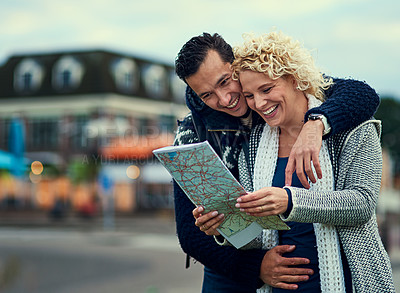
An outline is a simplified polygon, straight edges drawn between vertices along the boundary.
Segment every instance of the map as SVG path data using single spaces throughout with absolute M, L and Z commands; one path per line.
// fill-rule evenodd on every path
M 177 146 L 164 147 L 153 151 L 155 155 L 166 168 L 177 183 L 196 206 L 203 206 L 206 212 L 216 211 L 225 215 L 225 220 L 217 230 L 231 243 L 238 248 L 248 243 L 260 234 L 263 229 L 288 230 L 289 228 L 278 216 L 260 217 L 249 216 L 245 213 L 239 211 L 235 206 L 237 197 L 245 194 L 246 192 L 212 148 L 207 141 L 199 143 Z

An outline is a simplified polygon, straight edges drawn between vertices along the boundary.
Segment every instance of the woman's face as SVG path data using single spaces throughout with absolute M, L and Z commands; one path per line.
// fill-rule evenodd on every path
M 307 99 L 304 93 L 296 88 L 296 84 L 295 79 L 290 76 L 288 77 L 282 77 L 275 80 L 263 73 L 255 72 L 250 70 L 246 70 L 240 73 L 239 78 L 242 88 L 244 96 L 246 97 L 248 106 L 259 114 L 271 127 L 278 126 L 282 128 L 287 127 L 297 126 L 301 123 L 303 123 L 304 115 L 307 110 Z

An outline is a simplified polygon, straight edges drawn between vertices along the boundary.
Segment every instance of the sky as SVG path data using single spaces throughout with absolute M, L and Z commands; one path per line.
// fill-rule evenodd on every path
M 13 55 L 29 53 L 46 53 L 70 50 L 104 49 L 134 56 L 147 58 L 173 65 L 176 55 L 183 44 L 191 38 L 204 32 L 218 32 L 233 46 L 242 44 L 242 34 L 247 32 L 266 33 L 273 30 L 282 32 L 300 41 L 307 49 L 311 50 L 317 64 L 322 71 L 331 76 L 345 78 L 352 78 L 365 81 L 382 96 L 393 96 L 400 99 L 400 0 L 394 0 L 245 0 L 76 0 L 0 0 L 0 65 Z

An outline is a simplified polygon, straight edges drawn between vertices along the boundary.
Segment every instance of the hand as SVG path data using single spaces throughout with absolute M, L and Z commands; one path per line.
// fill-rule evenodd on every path
M 200 228 L 201 231 L 208 235 L 213 235 L 217 236 L 221 234 L 216 230 L 222 223 L 224 219 L 224 214 L 220 214 L 216 211 L 211 212 L 204 214 L 201 213 L 204 212 L 204 208 L 200 206 L 196 208 L 192 211 L 193 215 L 196 220 L 195 225 Z
M 236 207 L 240 208 L 240 211 L 244 212 L 250 215 L 260 217 L 264 216 L 277 215 L 286 212 L 288 205 L 288 195 L 286 191 L 282 188 L 272 187 L 266 187 L 259 190 L 245 195 L 238 198 L 237 201 Z
M 298 136 L 296 141 L 291 150 L 285 173 L 285 185 L 291 186 L 292 176 L 295 170 L 300 181 L 305 188 L 311 188 L 306 176 L 306 174 L 313 184 L 316 180 L 311 165 L 313 163 L 318 179 L 322 179 L 322 173 L 319 160 L 319 154 L 322 143 L 323 123 L 319 120 L 310 120 L 304 124 L 301 131 Z
M 265 255 L 262 262 L 260 272 L 260 277 L 264 283 L 276 288 L 291 290 L 296 290 L 299 286 L 296 284 L 289 284 L 308 280 L 310 275 L 314 273 L 312 269 L 304 268 L 297 268 L 292 266 L 307 264 L 310 262 L 307 258 L 292 257 L 294 258 L 288 258 L 281 256 L 285 253 L 294 251 L 295 247 L 294 245 L 279 245 L 269 250 Z

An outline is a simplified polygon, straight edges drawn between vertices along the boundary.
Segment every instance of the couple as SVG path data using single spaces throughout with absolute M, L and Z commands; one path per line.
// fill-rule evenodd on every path
M 186 99 L 191 112 L 179 126 L 175 144 L 184 144 L 208 140 L 232 172 L 250 193 L 240 198 L 237 205 L 241 211 L 260 216 L 279 214 L 293 228 L 288 232 L 265 230 L 257 245 L 247 250 L 237 250 L 223 242 L 219 244 L 211 236 L 219 233 L 215 230 L 224 217 L 216 212 L 202 214 L 202 207 L 195 208 L 176 184 L 174 184 L 177 231 L 182 249 L 205 266 L 203 292 L 257 292 L 285 292 L 292 290 L 303 292 L 353 292 L 390 292 L 394 292 L 390 263 L 379 236 L 374 213 L 380 184 L 381 163 L 379 122 L 371 121 L 362 122 L 372 116 L 379 102 L 375 92 L 367 85 L 357 81 L 326 78 L 319 73 L 308 53 L 290 38 L 278 33 L 255 37 L 248 36 L 247 42 L 236 48 L 234 57 L 231 47 L 219 35 L 204 34 L 187 41 L 176 58 L 176 73 L 188 84 Z M 315 168 L 318 180 L 314 176 L 312 164 Z

